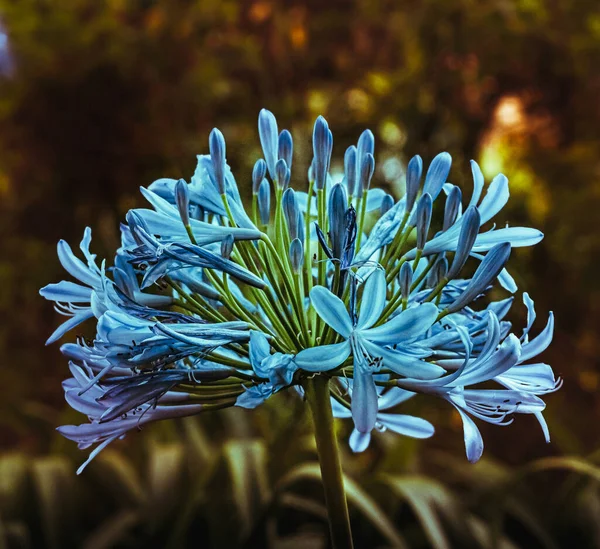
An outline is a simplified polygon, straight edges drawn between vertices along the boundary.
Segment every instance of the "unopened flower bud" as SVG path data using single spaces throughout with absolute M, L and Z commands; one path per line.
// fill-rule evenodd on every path
M 455 255 L 450 269 L 447 275 L 449 279 L 453 279 L 460 273 L 466 262 L 472 249 L 478 234 L 480 226 L 480 215 L 477 207 L 471 206 L 466 211 L 462 218 L 462 223 Z
M 282 205 L 288 228 L 290 239 L 293 240 L 299 237 L 298 231 L 299 227 L 298 223 L 299 211 L 294 191 L 289 187 L 283 194 L 282 201 Z
M 453 225 L 456 220 L 461 207 L 462 193 L 459 187 L 453 186 L 446 199 L 443 226 L 443 231 L 445 231 Z
M 279 135 L 278 142 L 278 158 L 283 159 L 286 163 L 287 167 L 291 170 L 292 165 L 293 153 L 293 141 L 291 133 L 287 130 L 283 130 Z
M 260 140 L 264 156 L 271 178 L 275 180 L 275 167 L 278 157 L 278 131 L 277 124 L 274 114 L 263 108 L 259 114 L 258 128 Z
M 432 211 L 432 198 L 428 193 L 424 193 L 419 200 L 417 207 L 416 217 L 417 237 L 417 249 L 421 250 L 424 248 L 427 238 L 430 226 Z
M 265 178 L 267 167 L 266 163 L 263 159 L 259 159 L 255 163 L 252 174 L 252 192 L 256 195 L 261 182 Z
M 186 227 L 190 225 L 189 211 L 190 207 L 189 200 L 189 190 L 188 185 L 183 179 L 179 179 L 175 185 L 174 193 L 175 195 L 175 199 L 179 214 L 181 218 L 183 223 Z
M 233 235 L 229 234 L 222 240 L 221 245 L 221 256 L 225 259 L 229 259 L 233 250 L 234 240 Z
M 270 216 L 270 186 L 269 182 L 264 178 L 259 187 L 258 194 L 258 206 L 260 218 L 262 225 L 268 225 Z
M 355 192 L 357 181 L 357 148 L 354 146 L 349 146 L 345 153 L 344 160 L 344 172 L 349 196 L 353 196 Z
M 436 199 L 443 186 L 450 171 L 452 160 L 450 154 L 443 152 L 437 155 L 432 161 L 427 172 L 423 192 L 425 193 L 429 193 L 433 201 Z
M 412 211 L 420 185 L 421 176 L 422 176 L 423 163 L 420 156 L 416 154 L 409 162 L 406 175 L 406 211 L 408 212 Z
M 296 274 L 301 270 L 304 260 L 304 251 L 302 242 L 297 238 L 290 243 L 289 254 L 290 262 L 293 270 Z
M 215 177 L 215 181 L 220 194 L 225 194 L 225 177 L 226 155 L 226 147 L 223 135 L 216 127 L 210 134 L 209 139 L 209 149 Z

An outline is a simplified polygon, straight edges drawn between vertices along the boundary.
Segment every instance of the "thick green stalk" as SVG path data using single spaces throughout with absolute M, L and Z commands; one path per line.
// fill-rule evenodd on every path
M 314 428 L 328 515 L 332 545 L 334 549 L 353 549 L 353 544 L 347 503 L 344 488 L 342 471 L 337 442 L 334 429 L 334 423 L 330 398 L 329 379 L 321 375 L 305 380 L 304 387 L 313 418 Z

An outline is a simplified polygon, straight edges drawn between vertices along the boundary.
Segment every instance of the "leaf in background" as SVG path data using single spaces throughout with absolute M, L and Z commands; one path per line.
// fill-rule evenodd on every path
M 348 501 L 352 505 L 368 519 L 389 543 L 398 548 L 407 548 L 407 545 L 383 511 L 371 497 L 368 493 L 363 490 L 357 483 L 348 477 L 344 475 L 344 485 Z M 301 480 L 312 480 L 321 483 L 321 475 L 320 468 L 318 463 L 305 463 L 293 469 L 280 480 L 276 488 L 279 493 L 291 487 L 295 483 Z
M 267 455 L 265 445 L 260 441 L 233 441 L 226 444 L 223 451 L 223 456 L 230 474 L 232 495 L 241 523 L 241 538 L 245 537 L 250 531 L 254 522 L 262 512 L 263 508 L 268 500 L 270 495 L 269 483 L 267 469 Z
M 115 503 L 120 506 L 139 506 L 145 501 L 146 497 L 145 490 L 140 480 L 138 472 L 128 459 L 118 452 L 109 448 L 101 452 L 90 465 L 89 468 L 92 474 L 97 477 L 103 488 L 109 491 L 113 495 Z
M 458 517 L 455 500 L 450 492 L 438 482 L 430 478 L 418 476 L 398 476 L 384 475 L 381 482 L 389 487 L 396 495 L 406 500 L 419 520 L 430 543 L 436 549 L 452 549 L 437 511 L 443 512 L 448 517 Z
M 147 512 L 150 519 L 149 524 L 151 531 L 156 531 L 167 521 L 171 520 L 179 510 L 186 493 L 184 477 L 184 445 L 175 443 L 167 444 L 155 443 L 149 447 L 148 474 L 147 482 L 149 495 L 147 503 Z
M 140 521 L 140 515 L 138 511 L 122 511 L 100 525 L 88 538 L 84 544 L 82 549 L 111 549 L 123 543 L 130 536 L 129 533 Z
M 5 520 L 21 517 L 26 510 L 28 497 L 29 493 L 28 488 L 30 469 L 30 464 L 29 460 L 25 455 L 18 453 L 13 453 L 0 457 L 0 516 Z
M 53 549 L 58 549 L 66 545 L 65 540 L 66 533 L 73 535 L 78 518 L 75 488 L 73 471 L 71 462 L 59 456 L 50 456 L 34 460 L 32 469 L 34 485 L 37 495 L 39 508 L 42 524 L 42 529 L 47 546 Z

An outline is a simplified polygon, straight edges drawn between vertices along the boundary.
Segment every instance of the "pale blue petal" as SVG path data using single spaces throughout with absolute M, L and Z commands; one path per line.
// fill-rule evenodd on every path
M 368 448 L 371 438 L 371 433 L 362 433 L 355 429 L 354 429 L 349 439 L 349 443 L 350 447 L 354 453 L 360 453 L 364 451 Z
M 88 287 L 84 286 L 68 281 L 62 281 L 55 284 L 50 284 L 39 290 L 40 295 L 49 300 L 68 303 L 90 303 L 92 290 Z
M 266 359 L 270 354 L 270 345 L 266 337 L 262 332 L 251 330 L 250 333 L 250 344 L 249 348 L 250 354 L 250 360 L 254 370 L 256 372 L 262 372 L 261 366 L 264 359 Z M 263 375 L 262 373 L 258 375 Z
M 410 437 L 420 439 L 430 438 L 434 433 L 434 428 L 432 424 L 424 419 L 408 415 L 384 413 L 378 414 L 378 421 L 382 423 L 385 427 L 399 434 Z
M 484 185 L 484 178 L 480 168 L 478 164 L 473 160 L 470 161 L 472 173 L 474 186 L 469 206 L 477 206 L 478 203 L 481 196 Z
M 94 316 L 92 310 L 85 310 L 78 313 L 71 317 L 57 328 L 48 339 L 46 342 L 46 345 L 53 343 L 59 339 L 69 331 L 73 328 L 77 326 L 86 320 Z
M 384 366 L 398 374 L 407 377 L 415 379 L 435 379 L 446 373 L 444 369 L 439 366 L 402 353 L 395 350 L 387 349 L 381 346 L 371 343 L 367 341 L 363 341 L 363 345 L 371 355 L 382 358 Z
M 536 318 L 536 315 L 534 301 L 532 300 L 527 292 L 524 292 L 522 298 L 523 296 L 523 301 L 527 309 L 527 323 L 526 327 L 523 332 L 521 339 L 524 343 L 528 343 L 528 335 L 531 328 Z
M 357 326 L 357 329 L 368 329 L 378 320 L 385 306 L 386 300 L 386 279 L 385 272 L 381 269 L 375 269 L 365 283 L 361 301 L 359 318 Z
M 500 273 L 497 280 L 504 289 L 511 293 L 517 293 L 518 287 L 514 279 L 505 267 Z
M 489 359 L 482 363 L 477 360 L 468 366 L 462 374 L 455 380 L 445 385 L 449 387 L 454 386 L 459 386 L 474 385 L 492 379 L 497 376 L 501 375 L 517 364 L 521 353 L 521 346 L 519 340 L 514 334 L 510 334 L 506 340 L 502 343 L 498 349 Z
M 550 312 L 548 322 L 544 330 L 536 337 L 522 347 L 520 362 L 525 362 L 546 350 L 553 338 L 554 324 L 554 316 L 552 312 Z
M 542 429 L 542 430 L 546 443 L 550 443 L 551 440 L 550 437 L 549 429 L 546 421 L 544 417 L 543 416 L 542 412 L 535 412 L 534 415 L 538 421 Z
M 100 277 L 98 274 L 91 272 L 86 264 L 85 264 L 73 254 L 71 248 L 67 242 L 63 240 L 60 240 L 57 246 L 58 256 L 61 263 L 67 272 L 85 284 L 94 288 L 101 285 Z
M 471 463 L 476 463 L 481 458 L 484 447 L 483 439 L 479 430 L 471 418 L 468 417 L 460 408 L 456 407 L 461 417 L 463 424 L 465 446 L 467 458 Z
M 327 371 L 341 365 L 348 357 L 351 349 L 348 340 L 340 343 L 309 348 L 301 351 L 295 356 L 294 360 L 298 368 L 306 371 L 317 372 Z
M 529 387 L 531 389 L 548 391 L 556 388 L 556 381 L 553 370 L 550 365 L 542 363 L 535 364 L 519 365 L 515 366 L 500 376 L 498 381 L 506 381 L 510 383 L 515 382 L 521 387 L 521 390 L 525 390 L 523 386 Z M 511 384 L 511 388 L 515 388 Z
M 479 234 L 472 249 L 475 252 L 482 252 L 490 250 L 493 246 L 499 243 L 509 242 L 512 247 L 523 247 L 532 246 L 540 242 L 544 236 L 542 232 L 536 229 L 521 227 L 510 227 L 508 228 L 498 229 Z
M 348 338 L 352 330 L 352 323 L 344 302 L 323 286 L 316 286 L 311 290 L 310 295 L 311 302 L 316 311 L 326 324 L 332 328 L 344 338 Z
M 509 198 L 508 179 L 502 174 L 498 174 L 491 182 L 485 195 L 479 207 L 482 225 L 493 218 L 506 204 Z
M 408 391 L 395 387 L 386 392 L 384 395 L 379 398 L 378 406 L 380 410 L 388 409 L 398 405 L 406 401 L 415 396 L 414 392 Z
M 438 308 L 432 303 L 424 303 L 401 312 L 397 316 L 380 326 L 361 331 L 364 338 L 374 343 L 387 344 L 391 345 L 401 343 L 415 338 L 421 335 L 433 325 L 438 315 Z
M 377 418 L 378 408 L 378 396 L 372 372 L 364 369 L 359 366 L 355 366 L 353 381 L 352 399 L 351 405 L 352 415 L 356 429 L 361 433 L 369 433 L 375 426 Z

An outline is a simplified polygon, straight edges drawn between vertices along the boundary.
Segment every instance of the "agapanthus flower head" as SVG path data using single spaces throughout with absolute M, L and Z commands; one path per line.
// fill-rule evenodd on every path
M 484 446 L 473 418 L 498 425 L 509 424 L 516 413 L 534 414 L 548 439 L 542 396 L 560 387 L 550 366 L 535 360 L 552 340 L 553 316 L 535 338 L 530 333 L 536 316 L 533 301 L 523 293 L 529 321 L 519 338 L 505 319 L 514 299 L 488 300 L 489 290 L 497 280 L 506 292 L 515 293 L 517 285 L 505 268 L 512 248 L 537 244 L 544 236 L 534 228 L 512 227 L 482 229 L 508 202 L 508 179 L 498 174 L 485 191 L 482 170 L 472 161 L 473 186 L 467 203 L 460 188 L 447 182 L 452 160 L 448 152 L 437 155 L 426 168 L 418 155 L 408 161 L 405 195 L 399 200 L 372 185 L 375 172 L 375 138 L 368 129 L 344 153 L 344 175 L 335 178 L 329 173 L 333 148 L 333 134 L 323 116 L 315 121 L 308 182 L 299 188 L 290 188 L 293 151 L 291 132 L 279 129 L 273 113 L 262 109 L 257 126 L 264 156 L 253 164 L 251 198 L 246 209 L 226 158 L 225 138 L 217 128 L 209 134 L 209 155 L 198 155 L 198 166 L 190 180 L 159 179 L 141 192 L 152 208 L 131 209 L 121 227 L 122 242 L 110 267 L 90 253 L 91 231 L 86 228 L 81 246 L 83 262 L 63 240 L 58 245 L 59 260 L 76 282 L 64 281 L 44 287 L 40 294 L 56 303 L 57 310 L 70 317 L 47 341 L 52 343 L 85 320 L 96 319 L 96 334 L 92 342 L 67 343 L 61 348 L 70 361 L 71 378 L 64 382 L 66 399 L 72 407 L 88 416 L 89 424 L 59 427 L 61 433 L 85 448 L 98 443 L 90 458 L 112 441 L 149 422 L 234 406 L 253 408 L 284 389 L 303 399 L 305 383 L 316 376 L 327 378 L 334 415 L 354 421 L 350 445 L 357 453 L 368 447 L 373 430 L 390 430 L 406 436 L 427 438 L 435 428 L 424 419 L 400 413 L 399 409 L 408 398 L 440 398 L 456 409 L 462 419 L 468 460 L 478 461 Z

